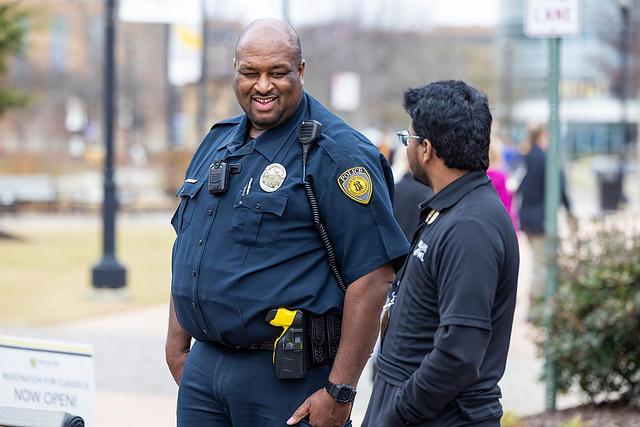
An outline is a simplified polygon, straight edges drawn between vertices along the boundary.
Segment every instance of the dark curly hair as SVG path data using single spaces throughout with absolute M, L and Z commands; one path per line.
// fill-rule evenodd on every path
M 487 169 L 489 164 L 489 150 L 492 116 L 490 112 L 486 95 L 462 81 L 449 80 L 433 82 L 423 87 L 406 90 L 404 97 L 404 108 L 411 117 L 413 128 L 418 135 L 428 139 L 432 144 L 438 156 L 443 159 L 446 167 L 474 171 Z

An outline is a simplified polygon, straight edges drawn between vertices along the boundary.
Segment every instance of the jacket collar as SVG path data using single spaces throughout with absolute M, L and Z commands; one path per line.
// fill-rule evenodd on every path
M 441 211 L 454 205 L 464 197 L 468 193 L 472 190 L 480 186 L 491 182 L 485 171 L 472 171 L 455 180 L 431 198 L 421 203 L 418 207 L 423 214 L 428 210 Z
M 268 160 L 272 162 L 298 128 L 299 123 L 304 119 L 308 109 L 308 95 L 303 92 L 300 102 L 294 114 L 281 125 L 275 128 L 267 130 L 255 139 L 254 149 L 262 154 Z M 229 147 L 233 153 L 232 147 L 239 146 L 243 144 L 249 124 L 248 116 L 244 113 L 239 121 L 237 128 L 230 137 L 217 148 L 218 151 Z

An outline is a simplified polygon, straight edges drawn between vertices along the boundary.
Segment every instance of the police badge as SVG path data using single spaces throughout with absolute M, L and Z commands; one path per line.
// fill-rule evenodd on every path
M 280 188 L 285 179 L 287 174 L 285 167 L 278 163 L 274 163 L 267 166 L 263 172 L 261 176 L 259 181 L 261 189 L 266 192 L 273 192 Z

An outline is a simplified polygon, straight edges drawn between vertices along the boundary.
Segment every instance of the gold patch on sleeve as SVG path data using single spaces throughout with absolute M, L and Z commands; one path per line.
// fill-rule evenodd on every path
M 350 199 L 362 204 L 368 204 L 371 198 L 373 190 L 371 179 L 366 169 L 362 166 L 358 166 L 349 169 L 345 171 L 338 177 L 337 181 L 340 188 Z

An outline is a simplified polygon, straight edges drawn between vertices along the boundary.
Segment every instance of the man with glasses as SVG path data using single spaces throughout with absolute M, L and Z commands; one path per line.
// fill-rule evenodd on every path
M 517 238 L 509 217 L 486 174 L 489 161 L 489 143 L 492 118 L 486 96 L 461 81 L 441 81 L 407 91 L 404 96 L 404 106 L 411 119 L 409 131 L 399 133 L 400 141 L 406 146 L 409 166 L 415 178 L 433 189 L 434 196 L 420 205 L 421 219 L 407 260 L 397 276 L 383 317 L 381 349 L 377 361 L 377 374 L 363 426 L 389 427 L 406 425 L 447 427 L 474 426 L 499 427 L 502 413 L 498 383 L 504 372 L 515 306 L 519 259 Z

